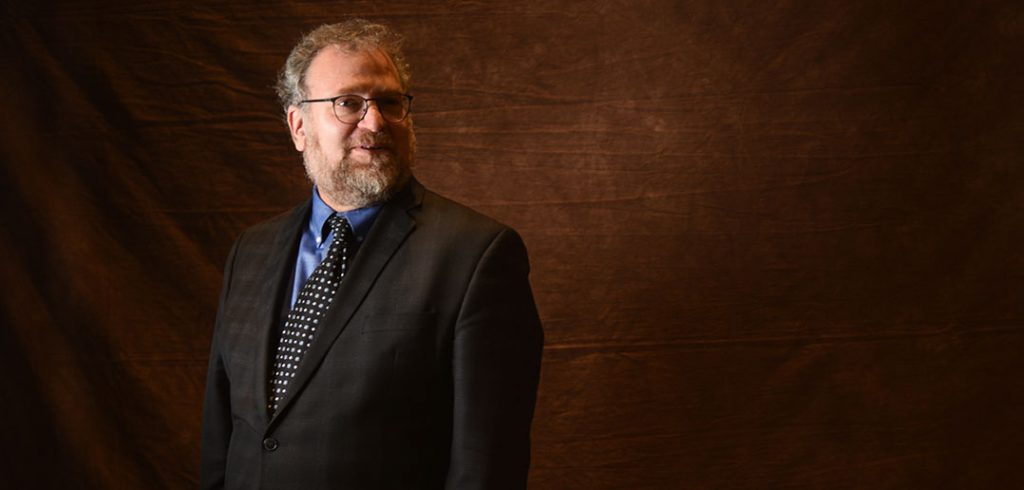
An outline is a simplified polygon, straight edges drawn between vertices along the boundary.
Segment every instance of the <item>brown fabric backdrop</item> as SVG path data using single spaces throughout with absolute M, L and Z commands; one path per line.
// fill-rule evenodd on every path
M 903 487 L 999 487 L 1023 485 L 1024 311 L 1024 189 L 1024 10 L 1018 2 L 612 1 L 254 3 L 139 0 L 4 4 L 2 26 L 2 308 L 3 479 L 5 488 L 185 489 L 195 486 L 204 373 L 223 260 L 239 230 L 305 199 L 309 190 L 269 86 L 297 36 L 319 23 L 357 14 L 389 23 L 405 34 L 414 74 L 415 118 L 420 144 L 419 176 L 427 185 L 519 228 L 532 252 L 534 289 L 548 333 L 534 434 L 533 489 Z

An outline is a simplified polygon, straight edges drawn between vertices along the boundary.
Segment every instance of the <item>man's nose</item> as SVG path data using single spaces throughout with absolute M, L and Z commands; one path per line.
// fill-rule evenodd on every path
M 385 127 L 386 123 L 377 106 L 376 101 L 368 101 L 366 112 L 359 123 L 359 127 L 370 131 L 377 132 L 381 130 Z

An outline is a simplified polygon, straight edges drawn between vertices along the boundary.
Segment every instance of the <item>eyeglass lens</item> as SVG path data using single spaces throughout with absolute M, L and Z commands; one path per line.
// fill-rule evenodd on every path
M 339 120 L 346 123 L 354 123 L 360 121 L 368 109 L 369 100 L 356 95 L 351 95 L 337 98 L 334 105 L 334 112 Z M 410 103 L 407 97 L 402 95 L 376 97 L 372 99 L 381 115 L 386 120 L 390 122 L 397 122 L 403 120 L 407 115 Z

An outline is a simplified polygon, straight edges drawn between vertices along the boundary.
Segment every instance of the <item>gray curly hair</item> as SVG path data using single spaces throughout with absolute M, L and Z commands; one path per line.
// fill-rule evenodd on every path
M 403 91 L 408 89 L 410 77 L 409 68 L 401 49 L 403 41 L 401 36 L 386 26 L 357 18 L 338 23 L 323 25 L 306 34 L 292 50 L 278 75 L 275 91 L 286 114 L 290 105 L 296 105 L 307 97 L 307 89 L 305 81 L 306 72 L 315 56 L 325 47 L 335 45 L 353 51 L 378 48 L 388 56 L 396 68 Z

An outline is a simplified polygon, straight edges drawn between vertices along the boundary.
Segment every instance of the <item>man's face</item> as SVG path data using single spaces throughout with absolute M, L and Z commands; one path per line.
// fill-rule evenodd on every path
M 288 119 L 295 148 L 302 152 L 307 175 L 318 188 L 321 198 L 333 208 L 340 211 L 362 207 L 384 201 L 406 182 L 410 176 L 415 143 L 410 116 L 397 123 L 385 121 L 372 101 L 365 117 L 356 124 L 341 123 L 335 116 L 330 102 L 317 102 L 289 108 Z M 343 94 L 355 94 L 366 98 L 403 93 L 397 71 L 386 55 L 378 49 L 348 51 L 336 46 L 327 46 L 316 55 L 306 72 L 307 99 L 328 98 Z

